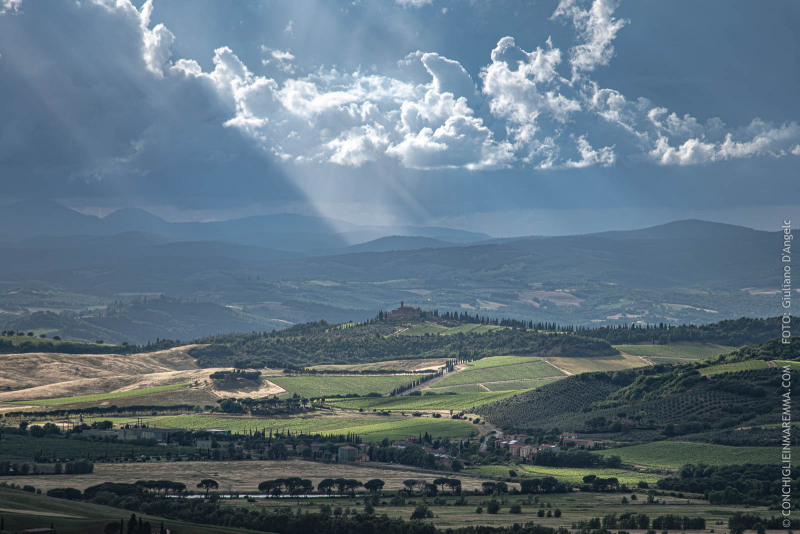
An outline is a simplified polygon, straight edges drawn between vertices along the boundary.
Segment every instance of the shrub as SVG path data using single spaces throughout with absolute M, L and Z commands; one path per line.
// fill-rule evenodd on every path
M 73 488 L 54 488 L 47 491 L 46 495 L 50 497 L 72 500 L 82 500 L 82 493 L 80 490 Z
M 415 509 L 411 516 L 411 519 L 419 519 L 432 518 L 433 514 L 428 508 L 425 504 L 418 504 Z

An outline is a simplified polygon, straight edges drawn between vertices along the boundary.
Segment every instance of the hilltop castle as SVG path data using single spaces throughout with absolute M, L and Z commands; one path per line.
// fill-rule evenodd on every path
M 404 301 L 401 301 L 400 307 L 388 313 L 386 317 L 390 320 L 403 320 L 418 317 L 429 314 L 431 312 L 424 312 L 418 307 L 408 307 L 404 305 Z

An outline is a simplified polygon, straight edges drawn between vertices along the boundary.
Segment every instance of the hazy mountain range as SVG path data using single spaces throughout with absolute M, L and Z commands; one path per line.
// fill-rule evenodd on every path
M 106 341 L 140 342 L 161 337 L 182 338 L 236 330 L 271 329 L 299 321 L 323 318 L 331 321 L 367 318 L 402 301 L 428 308 L 465 310 L 486 315 L 587 324 L 623 322 L 708 322 L 730 317 L 776 315 L 778 306 L 771 292 L 778 288 L 780 234 L 696 220 L 680 221 L 645 229 L 572 236 L 493 239 L 488 235 L 447 228 L 425 227 L 370 227 L 294 214 L 265 215 L 220 222 L 173 223 L 139 209 L 122 209 L 103 218 L 82 214 L 51 201 L 29 201 L 0 207 L 0 323 L 8 327 L 86 339 L 100 336 Z

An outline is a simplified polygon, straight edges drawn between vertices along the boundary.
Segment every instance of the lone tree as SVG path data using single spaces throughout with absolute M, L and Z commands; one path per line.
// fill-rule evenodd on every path
M 218 482 L 212 479 L 202 479 L 197 485 L 198 488 L 205 488 L 205 494 L 207 498 L 210 489 L 218 489 L 219 487 Z

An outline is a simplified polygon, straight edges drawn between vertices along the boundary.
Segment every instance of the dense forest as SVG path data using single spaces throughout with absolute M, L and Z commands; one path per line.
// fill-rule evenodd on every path
M 684 325 L 676 326 L 663 323 L 657 325 L 639 326 L 607 326 L 587 329 L 582 327 L 574 330 L 583 336 L 607 340 L 613 344 L 629 344 L 642 343 L 665 344 L 680 342 L 695 342 L 710 343 L 731 346 L 738 346 L 764 343 L 769 340 L 779 337 L 781 332 L 781 317 L 761 318 L 743 318 L 728 320 L 699 326 L 695 325 Z M 793 317 L 791 321 L 791 331 L 800 332 L 800 317 Z

